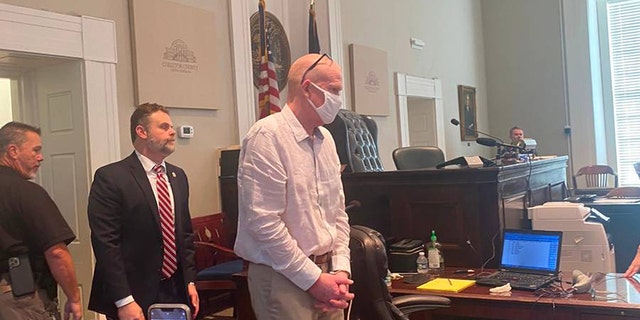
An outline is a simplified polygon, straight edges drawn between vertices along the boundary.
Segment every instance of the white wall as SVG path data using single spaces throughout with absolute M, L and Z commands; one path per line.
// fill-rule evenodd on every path
M 476 87 L 477 93 L 478 127 L 481 132 L 487 130 L 488 126 L 482 23 L 480 7 L 480 2 L 473 0 L 435 1 L 414 0 L 390 1 L 351 0 L 341 2 L 344 61 L 348 63 L 348 44 L 355 43 L 387 51 L 389 59 L 390 84 L 389 117 L 373 117 L 379 126 L 378 143 L 385 170 L 396 170 L 391 157 L 391 152 L 400 145 L 397 114 L 392 77 L 395 71 L 430 78 L 440 78 L 442 82 L 445 119 L 459 118 L 458 110 L 457 85 L 466 85 Z M 448 124 L 445 132 L 447 159 L 463 155 L 481 154 L 487 156 L 493 151 L 474 142 L 461 142 L 459 128 Z M 348 107 L 351 101 L 349 65 L 343 67 Z M 421 51 L 410 48 L 410 37 L 422 39 L 425 43 L 425 48 Z
M 217 176 L 218 157 L 216 152 L 218 148 L 238 143 L 238 138 L 231 65 L 231 58 L 228 2 L 224 0 L 171 0 L 180 3 L 195 6 L 215 13 L 215 33 L 207 36 L 215 37 L 220 49 L 217 64 L 221 69 L 211 76 L 219 77 L 217 81 L 225 87 L 217 91 L 224 93 L 216 98 L 222 108 L 217 111 L 170 109 L 174 125 L 190 124 L 194 126 L 196 134 L 192 140 L 179 140 L 176 153 L 169 157 L 168 161 L 182 167 L 189 177 L 191 188 L 190 206 L 193 216 L 203 215 L 220 210 L 220 203 Z M 135 105 L 134 94 L 134 71 L 130 27 L 129 0 L 95 0 L 87 1 L 65 0 L 50 1 L 46 0 L 0 0 L 3 3 L 73 15 L 85 15 L 113 20 L 116 24 L 117 49 L 118 61 L 116 66 L 119 121 L 120 125 L 120 141 L 122 157 L 127 156 L 132 150 L 129 132 L 129 118 Z
M 482 0 L 482 6 L 490 127 L 492 131 L 506 137 L 511 126 L 518 125 L 524 129 L 525 135 L 537 139 L 540 154 L 569 155 L 572 143 L 569 173 L 582 166 L 596 163 L 593 110 L 592 103 L 586 0 Z M 565 125 L 572 127 L 572 138 L 564 134 Z
M 515 124 L 525 127 L 525 133 L 537 139 L 543 153 L 568 154 L 568 147 L 562 129 L 567 119 L 564 109 L 560 15 L 560 0 L 411 0 L 395 1 L 373 0 L 340 1 L 344 57 L 345 85 L 348 105 L 351 98 L 348 53 L 348 44 L 355 43 L 388 51 L 391 85 L 394 72 L 441 79 L 443 86 L 445 119 L 458 118 L 457 85 L 469 85 L 477 88 L 478 129 L 506 138 L 508 128 Z M 190 124 L 196 128 L 195 139 L 179 141 L 178 151 L 167 160 L 184 168 L 190 178 L 192 215 L 196 216 L 219 210 L 220 204 L 217 176 L 217 148 L 239 143 L 233 83 L 228 0 L 171 0 L 179 3 L 201 7 L 215 14 L 216 34 L 209 35 L 216 38 L 220 50 L 219 61 L 220 70 L 215 75 L 225 86 L 218 100 L 223 109 L 216 111 L 174 109 L 170 111 L 175 125 Z M 0 0 L 5 3 L 69 14 L 99 17 L 115 21 L 118 51 L 117 83 L 122 155 L 126 156 L 132 150 L 128 130 L 128 119 L 134 107 L 133 63 L 128 0 L 98 0 L 86 1 L 64 0 Z M 589 129 L 590 100 L 584 10 L 586 0 L 564 0 L 567 40 L 568 95 L 574 136 L 580 135 L 581 139 L 574 139 L 574 154 L 581 154 L 574 161 L 591 162 L 593 134 Z M 289 0 L 285 11 L 288 19 L 292 61 L 307 51 L 307 35 L 308 1 Z M 399 144 L 396 103 L 390 86 L 389 117 L 374 117 L 379 126 L 379 147 L 386 170 L 395 170 L 390 154 Z M 477 154 L 490 156 L 493 149 L 461 141 L 458 127 L 447 125 L 445 133 L 447 158 Z M 329 32 L 326 0 L 316 0 L 322 51 L 329 52 Z M 426 44 L 423 51 L 410 49 L 409 37 L 421 38 Z
M 482 2 L 482 7 L 486 48 L 485 52 L 489 110 L 491 117 L 491 128 L 501 136 L 508 137 L 508 129 L 515 125 L 522 127 L 526 136 L 537 138 L 542 154 L 567 154 L 566 143 L 557 143 L 563 140 L 563 128 L 565 124 L 564 105 L 563 68 L 561 56 L 560 20 L 557 0 L 528 1 L 524 0 L 507 1 L 497 0 L 487 0 Z

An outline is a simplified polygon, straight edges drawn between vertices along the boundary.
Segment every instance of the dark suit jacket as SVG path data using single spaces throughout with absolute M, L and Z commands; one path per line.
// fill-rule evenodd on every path
M 149 305 L 154 303 L 161 279 L 161 271 L 163 253 L 161 232 L 156 200 L 148 178 L 136 154 L 133 153 L 125 159 L 102 167 L 96 171 L 89 198 L 88 213 L 93 248 L 96 258 L 96 262 L 89 305 L 89 309 L 117 319 L 117 310 L 114 302 L 131 294 L 146 314 Z M 189 189 L 187 178 L 183 170 L 166 162 L 168 180 L 171 185 L 174 201 L 176 238 L 179 269 L 175 275 L 183 275 L 185 288 L 188 282 L 195 281 L 196 272 L 194 258 L 193 234 L 188 206 Z

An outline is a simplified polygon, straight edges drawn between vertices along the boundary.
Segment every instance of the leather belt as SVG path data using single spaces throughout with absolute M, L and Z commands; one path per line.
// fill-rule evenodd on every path
M 0 294 L 3 294 L 12 291 L 12 289 L 10 279 L 8 273 L 1 273 L 0 276 Z
M 316 264 L 324 264 L 329 262 L 331 257 L 331 252 L 327 252 L 327 253 L 320 255 L 313 255 L 309 256 L 309 259 L 313 261 Z

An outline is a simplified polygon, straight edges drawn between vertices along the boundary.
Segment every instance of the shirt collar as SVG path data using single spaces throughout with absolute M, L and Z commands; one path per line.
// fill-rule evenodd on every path
M 25 180 L 29 180 L 27 179 L 26 179 L 19 173 L 14 169 L 10 167 L 2 165 L 0 165 L 0 172 L 4 170 L 7 174 L 11 174 L 21 178 Z
M 152 172 L 156 172 L 152 170 L 156 165 L 156 163 L 151 160 L 147 157 L 135 150 L 135 152 L 144 169 L 146 173 Z M 163 168 L 164 166 L 164 170 L 166 173 L 166 165 L 164 159 L 160 164 Z
M 287 103 L 282 110 L 281 113 L 283 117 L 291 129 L 297 142 L 300 142 L 310 137 L 291 109 L 288 107 Z M 316 127 L 313 134 L 316 138 L 324 139 L 322 132 Z

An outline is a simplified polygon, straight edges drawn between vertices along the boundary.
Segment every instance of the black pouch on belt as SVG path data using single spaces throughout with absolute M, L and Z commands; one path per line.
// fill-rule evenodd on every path
M 9 273 L 13 295 L 16 297 L 34 293 L 35 289 L 33 273 L 31 267 L 29 260 L 28 255 L 25 254 L 8 258 Z

